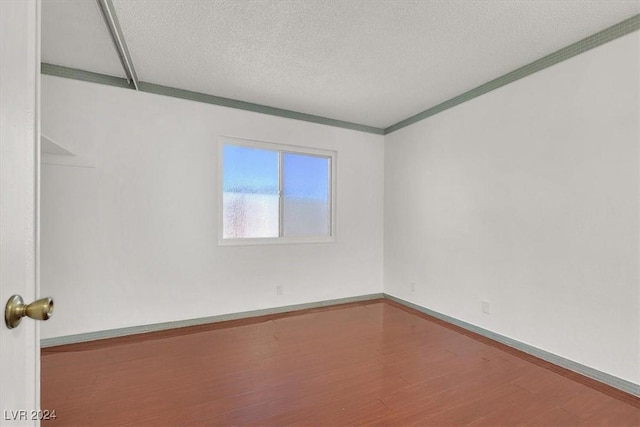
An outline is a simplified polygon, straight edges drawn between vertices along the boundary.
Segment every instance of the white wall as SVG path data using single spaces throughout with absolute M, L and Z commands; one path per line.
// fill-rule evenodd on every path
M 42 133 L 76 154 L 75 158 L 46 156 L 45 163 L 66 163 L 74 166 L 44 164 L 42 170 L 42 235 L 41 294 L 54 296 L 56 305 L 56 315 L 41 329 L 43 338 L 208 316 L 382 292 L 383 161 L 384 137 L 375 135 L 72 80 L 42 76 Z M 337 239 L 336 243 L 229 247 L 217 247 L 217 140 L 220 135 L 337 150 Z M 284 295 L 276 296 L 276 285 L 284 286 Z
M 385 169 L 385 292 L 630 381 L 640 383 L 640 258 L 639 163 L 640 119 L 639 55 L 640 35 L 636 32 L 386 136 Z M 490 301 L 490 315 L 481 313 L 481 300 Z M 416 292 L 410 292 L 410 282 L 416 282 Z

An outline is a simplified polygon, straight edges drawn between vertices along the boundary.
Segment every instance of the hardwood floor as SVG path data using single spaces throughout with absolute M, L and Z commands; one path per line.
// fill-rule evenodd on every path
M 323 425 L 521 426 L 640 426 L 640 399 L 386 300 L 373 301 L 291 313 L 44 349 L 42 353 L 42 409 L 56 410 L 57 419 L 43 422 L 43 426 L 116 426 Z

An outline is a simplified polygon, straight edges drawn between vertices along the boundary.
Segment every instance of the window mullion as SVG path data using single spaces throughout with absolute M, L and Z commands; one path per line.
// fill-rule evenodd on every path
M 284 226 L 283 221 L 284 223 L 284 211 L 283 188 L 283 152 L 279 150 L 278 163 L 278 195 L 279 211 L 278 215 L 279 227 L 279 237 L 283 237 Z
M 333 196 L 332 181 L 333 177 L 332 171 L 333 165 L 332 167 L 333 159 L 328 157 L 328 165 L 327 176 L 328 180 L 327 185 L 328 191 L 327 216 L 327 220 L 328 232 L 330 236 L 333 236 L 333 217 L 332 213 L 333 209 Z

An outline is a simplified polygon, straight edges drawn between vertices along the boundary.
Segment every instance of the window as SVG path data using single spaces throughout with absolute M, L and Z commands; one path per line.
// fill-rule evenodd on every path
M 312 149 L 230 138 L 223 138 L 220 142 L 220 182 L 221 188 L 219 236 L 219 244 L 246 244 L 332 241 L 334 236 L 335 212 L 334 186 L 336 153 L 332 151 Z

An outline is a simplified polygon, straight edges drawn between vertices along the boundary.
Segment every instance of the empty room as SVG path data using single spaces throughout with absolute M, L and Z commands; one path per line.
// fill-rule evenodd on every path
M 0 294 L 6 318 L 0 330 L 0 426 L 225 426 L 229 425 L 532 426 L 640 426 L 640 1 L 194 0 L 0 0 L 2 47 L 0 62 Z

